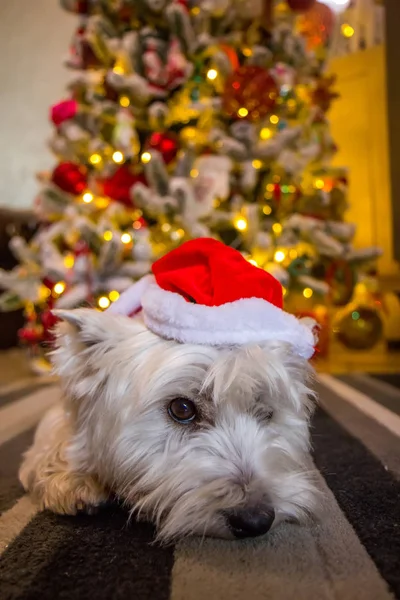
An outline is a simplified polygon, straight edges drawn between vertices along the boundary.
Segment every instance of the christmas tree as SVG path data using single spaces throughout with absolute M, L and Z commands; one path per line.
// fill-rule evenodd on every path
M 333 18 L 328 6 L 309 0 L 61 0 L 64 8 L 80 16 L 66 62 L 72 74 L 65 98 L 50 108 L 54 132 L 49 143 L 57 161 L 52 173 L 40 174 L 40 191 L 33 205 L 41 225 L 29 244 L 16 237 L 11 243 L 20 265 L 11 272 L 0 272 L 0 285 L 6 290 L 0 298 L 2 310 L 26 309 L 26 324 L 20 336 L 40 357 L 43 348 L 52 340 L 53 308 L 71 308 L 87 305 L 105 309 L 134 281 L 150 271 L 152 261 L 189 238 L 213 236 L 240 250 L 250 261 L 275 275 L 283 284 L 287 309 L 298 310 L 300 296 L 311 313 L 316 305 L 345 305 L 351 300 L 357 280 L 379 253 L 376 249 L 355 250 L 351 243 L 356 227 L 345 222 L 347 171 L 329 166 L 336 149 L 326 115 L 335 97 L 334 78 L 326 73 L 325 57 Z

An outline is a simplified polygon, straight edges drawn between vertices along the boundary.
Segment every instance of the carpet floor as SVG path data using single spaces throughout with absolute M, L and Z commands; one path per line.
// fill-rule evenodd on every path
M 127 523 L 126 514 L 117 506 L 109 507 L 96 516 L 62 517 L 46 512 L 39 513 L 18 484 L 17 471 L 22 454 L 31 442 L 36 422 L 46 408 L 58 400 L 59 390 L 53 381 L 28 381 L 0 388 L 0 600 L 331 600 L 387 600 L 400 597 L 400 391 L 376 380 L 373 386 L 368 376 L 342 381 L 322 374 L 317 385 L 321 400 L 312 425 L 314 461 L 319 472 L 319 484 L 323 494 L 321 520 L 306 527 L 283 524 L 262 540 L 233 542 L 194 538 L 182 541 L 174 546 L 161 547 L 153 543 L 154 533 L 152 526 L 145 523 Z

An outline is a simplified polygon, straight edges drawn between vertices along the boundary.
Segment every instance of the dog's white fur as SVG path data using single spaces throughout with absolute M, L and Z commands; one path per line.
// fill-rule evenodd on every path
M 63 385 L 64 401 L 46 415 L 38 428 L 33 446 L 27 452 L 20 471 L 21 483 L 43 507 L 59 513 L 75 514 L 80 508 L 90 511 L 113 494 L 122 499 L 131 510 L 156 522 L 160 539 L 169 540 L 192 533 L 232 538 L 223 512 L 266 499 L 275 511 L 275 523 L 288 518 L 297 520 L 314 511 L 316 492 L 308 461 L 309 439 L 308 425 L 313 403 L 308 385 L 312 371 L 306 361 L 295 354 L 289 344 L 278 342 L 227 348 L 182 344 L 162 339 L 147 329 L 140 318 L 133 319 L 87 309 L 61 312 L 64 322 L 58 328 L 58 346 L 54 353 L 54 365 Z M 199 417 L 195 424 L 184 425 L 173 422 L 166 409 L 175 397 L 190 398 L 197 404 Z

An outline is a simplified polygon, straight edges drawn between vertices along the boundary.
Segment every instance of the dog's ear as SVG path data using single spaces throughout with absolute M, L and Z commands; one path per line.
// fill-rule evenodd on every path
M 119 328 L 114 326 L 110 329 L 110 319 L 107 314 L 93 309 L 86 309 L 65 310 L 54 310 L 53 314 L 62 321 L 56 328 L 56 335 L 60 346 L 65 342 L 72 341 L 80 343 L 85 347 L 93 346 L 108 339 L 117 332 Z

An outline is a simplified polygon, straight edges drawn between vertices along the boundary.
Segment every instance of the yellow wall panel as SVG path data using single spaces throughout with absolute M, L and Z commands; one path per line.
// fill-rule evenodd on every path
M 339 151 L 335 157 L 334 164 L 348 167 L 350 184 L 349 197 L 350 206 L 346 216 L 348 220 L 357 223 L 356 247 L 379 245 L 384 253 L 379 262 L 379 269 L 382 274 L 393 274 L 398 272 L 398 267 L 393 258 L 392 220 L 389 169 L 389 154 L 387 118 L 385 50 L 382 45 L 365 51 L 333 59 L 330 64 L 330 70 L 337 75 L 337 90 L 342 96 L 333 106 L 329 116 L 331 123 L 333 136 L 339 147 Z

